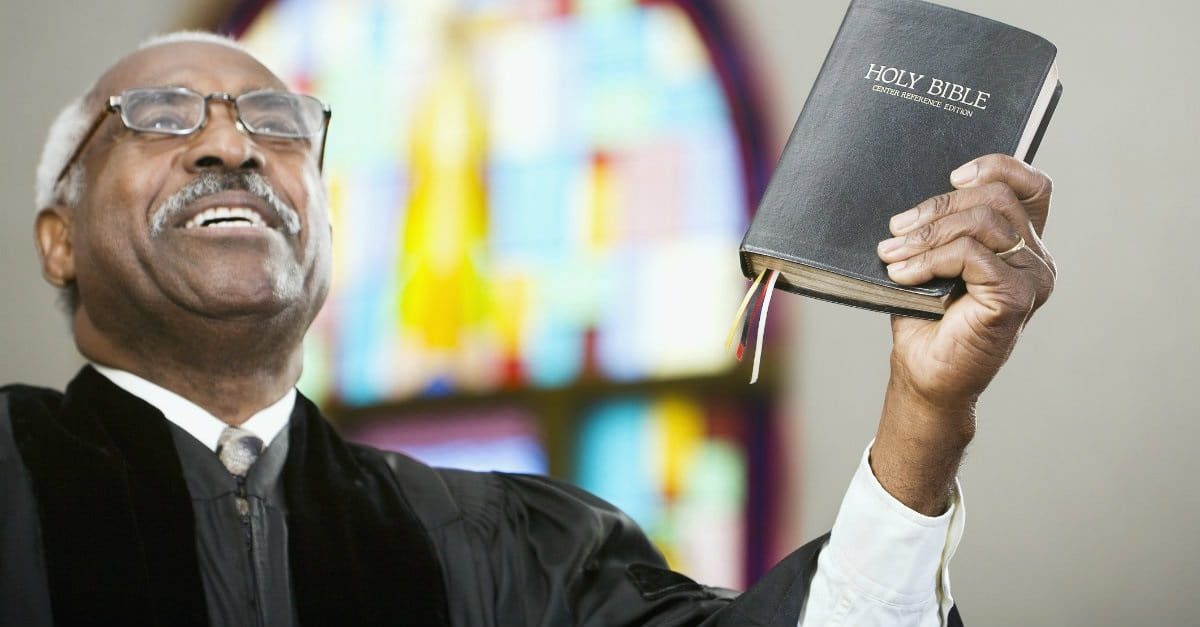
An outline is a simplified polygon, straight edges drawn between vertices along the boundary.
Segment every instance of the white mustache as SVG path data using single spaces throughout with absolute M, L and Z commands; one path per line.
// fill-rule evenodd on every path
M 301 221 L 297 212 L 281 199 L 264 177 L 254 172 L 227 172 L 223 173 L 205 172 L 169 197 L 154 210 L 151 219 L 150 232 L 152 236 L 160 236 L 190 204 L 204 197 L 224 191 L 234 190 L 245 191 L 260 197 L 279 218 L 286 233 L 294 235 L 301 231 Z

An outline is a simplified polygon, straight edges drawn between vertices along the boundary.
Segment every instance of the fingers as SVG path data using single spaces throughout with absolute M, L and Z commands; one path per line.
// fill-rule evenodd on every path
M 927 199 L 916 206 L 893 217 L 889 225 L 893 235 L 900 236 L 923 231 L 930 225 L 949 216 L 984 206 L 999 212 L 1016 230 L 1016 234 L 1025 239 L 1030 251 L 1046 265 L 1052 274 L 1056 274 L 1055 263 L 1040 238 L 1050 203 L 1052 183 L 1046 175 L 1011 157 L 1004 155 L 988 155 L 971 161 L 955 170 L 951 175 L 952 182 L 960 189 Z M 1008 245 L 997 251 L 1007 250 L 1017 238 L 1010 238 Z M 982 243 L 992 244 L 986 237 L 978 237 Z
M 991 154 L 973 160 L 953 171 L 950 176 L 951 182 L 956 188 L 961 189 L 984 186 L 995 183 L 1001 183 L 1010 188 L 1018 201 L 1026 210 L 1028 216 L 1039 236 L 1043 231 L 1048 213 L 1053 186 L 1053 182 L 1048 175 L 1011 156 L 999 154 Z
M 1002 182 L 993 182 L 982 185 L 958 190 L 926 199 L 915 207 L 893 217 L 889 223 L 889 228 L 894 235 L 903 235 L 921 228 L 928 224 L 954 214 L 981 206 L 985 206 L 1000 212 L 1024 236 L 1031 240 L 1034 233 L 1033 227 L 1025 210 L 1012 188 Z
M 1008 250 L 1017 240 L 1017 235 L 1025 239 L 1033 253 L 1044 259 L 1050 258 L 1023 207 L 1010 187 L 1002 182 L 993 182 L 980 186 L 963 189 L 930 198 L 922 202 L 915 207 L 892 218 L 890 227 L 894 235 L 924 238 L 938 233 L 943 237 L 928 240 L 930 247 L 946 243 L 958 235 L 951 230 L 930 226 L 950 217 L 965 212 L 977 211 L 981 207 L 996 213 L 1011 226 L 1004 231 L 990 218 L 980 218 L 983 227 L 1014 234 L 995 245 L 1004 244 L 995 251 Z M 986 236 L 978 237 L 979 233 L 973 233 L 980 241 L 990 245 L 995 242 Z
M 1035 310 L 1045 302 L 1054 288 L 1055 272 L 1051 264 L 1027 247 L 1006 259 L 1001 259 L 996 253 L 1009 249 L 1017 238 L 1008 224 L 991 210 L 983 209 L 945 218 L 910 236 L 894 238 L 880 244 L 879 257 L 886 262 L 889 277 L 900 285 L 917 285 L 935 278 L 963 278 L 969 291 L 981 287 L 994 289 L 993 297 L 1006 302 L 1009 307 L 1024 308 L 1029 305 Z
M 900 236 L 885 240 L 878 245 L 878 254 L 883 261 L 890 263 L 902 260 L 943 245 L 963 237 L 972 237 L 993 252 L 1001 252 L 1011 249 L 1022 237 L 1003 214 L 986 206 L 980 205 L 967 210 L 951 214 L 941 219 L 927 223 Z
M 985 285 L 997 285 L 1004 273 L 1000 267 L 1003 262 L 996 258 L 996 254 L 978 241 L 971 238 L 960 238 L 918 255 L 888 264 L 888 276 L 901 285 L 917 285 L 933 279 L 951 279 L 959 275 L 966 281 L 970 281 L 964 274 L 969 264 L 973 267 L 990 269 L 989 273 L 973 278 Z
M 965 282 L 969 292 L 978 294 L 981 290 L 987 292 L 987 297 L 980 300 L 992 304 L 991 312 L 997 316 L 1012 315 L 1015 319 L 1024 320 L 1044 298 L 1040 291 L 1040 283 L 1033 272 L 1026 272 L 998 258 L 993 250 L 972 237 L 960 237 L 950 242 L 906 259 L 889 264 L 887 270 L 890 278 L 902 285 L 917 285 L 933 279 L 961 277 Z M 1036 264 L 1035 258 L 1027 252 L 1013 257 L 1027 257 Z
M 966 282 L 992 286 L 999 285 L 1003 278 L 1012 272 L 1012 268 L 997 258 L 994 252 L 975 239 L 968 237 L 960 237 L 950 242 L 914 256 L 888 264 L 887 269 L 890 278 L 901 285 L 914 285 L 924 283 L 935 278 L 951 278 L 962 277 Z M 967 272 L 974 272 L 973 276 L 967 276 Z
M 935 278 L 961 277 L 967 284 L 968 290 L 993 289 L 991 303 L 1005 303 L 1005 308 L 1039 307 L 1046 300 L 1053 288 L 1057 271 L 1052 258 L 1039 237 L 1049 206 L 1052 183 L 1046 175 L 1011 157 L 1003 155 L 986 155 L 963 165 L 950 175 L 957 190 L 924 200 L 915 207 L 893 217 L 889 224 L 893 237 L 878 244 L 878 255 L 888 266 L 889 277 L 903 285 L 916 285 Z M 1010 249 L 1022 238 L 1027 246 L 1003 260 L 996 255 Z M 996 283 L 1004 278 L 1010 285 Z

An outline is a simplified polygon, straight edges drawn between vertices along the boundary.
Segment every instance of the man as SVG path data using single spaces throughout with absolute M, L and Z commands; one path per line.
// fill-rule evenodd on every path
M 832 533 L 799 549 L 743 595 L 707 588 L 669 571 L 637 527 L 612 507 L 572 487 L 541 478 L 430 469 L 406 457 L 345 444 L 294 387 L 301 370 L 301 338 L 323 302 L 330 278 L 330 227 L 319 174 L 328 114 L 316 100 L 287 93 L 281 81 L 234 43 L 210 35 L 184 34 L 155 39 L 114 65 L 53 124 L 39 171 L 35 237 L 46 280 L 66 292 L 76 346 L 90 362 L 62 393 L 23 385 L 4 388 L 0 406 L 0 622 L 24 625 L 329 625 L 771 625 L 956 624 L 945 566 L 961 535 L 962 514 L 954 479 L 964 448 L 974 435 L 974 402 L 1008 356 L 1022 327 L 1052 290 L 1055 270 L 1041 240 L 1052 189 L 1048 177 L 1006 156 L 982 156 L 950 174 L 956 190 L 896 216 L 878 252 L 896 281 L 907 284 L 961 275 L 968 287 L 940 322 L 894 319 L 892 370 L 877 435 L 851 485 Z

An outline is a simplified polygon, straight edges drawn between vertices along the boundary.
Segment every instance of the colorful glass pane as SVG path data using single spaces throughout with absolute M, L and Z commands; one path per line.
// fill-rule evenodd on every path
M 575 481 L 584 488 L 617 506 L 640 524 L 674 568 L 706 584 L 740 589 L 745 585 L 747 480 L 745 417 L 719 413 L 685 397 L 667 396 L 651 399 L 627 399 L 602 402 L 585 416 L 577 438 Z
M 432 466 L 481 471 L 497 471 L 544 474 L 550 469 L 539 434 L 535 416 L 523 410 L 499 407 L 482 412 L 465 412 L 420 416 L 406 416 L 401 420 L 380 419 L 346 434 L 350 439 L 382 449 L 401 451 Z
M 413 396 L 525 386 L 554 387 L 585 379 L 626 380 L 708 374 L 730 367 L 720 336 L 744 285 L 733 254 L 745 225 L 745 186 L 738 136 L 708 50 L 690 18 L 676 4 L 605 0 L 486 0 L 354 1 L 282 0 L 269 4 L 244 32 L 244 40 L 290 83 L 331 103 L 334 113 L 324 166 L 334 227 L 335 279 L 328 302 L 308 339 L 309 365 L 301 386 L 308 394 L 354 406 Z

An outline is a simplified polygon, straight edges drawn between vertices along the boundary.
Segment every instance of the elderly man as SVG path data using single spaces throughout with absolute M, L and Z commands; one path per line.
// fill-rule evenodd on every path
M 294 386 L 301 371 L 301 339 L 323 302 L 330 281 L 330 226 L 319 173 L 329 110 L 313 98 L 289 93 L 279 79 L 233 42 L 211 35 L 183 34 L 152 40 L 111 67 L 52 127 L 38 177 L 36 241 L 46 280 L 65 291 L 76 346 L 90 362 L 63 392 L 13 385 L 0 393 L 0 623 L 18 625 L 566 625 L 919 625 L 956 624 L 945 566 L 961 534 L 962 508 L 955 485 L 957 465 L 974 432 L 974 402 L 1010 353 L 1021 328 L 1051 292 L 1055 268 L 1040 239 L 1051 197 L 1048 177 L 1008 157 L 983 156 L 950 174 L 955 190 L 898 215 L 878 252 L 896 281 L 907 284 L 961 275 L 968 287 L 940 322 L 894 319 L 892 373 L 876 438 L 864 456 L 831 533 L 800 548 L 745 594 L 707 588 L 671 571 L 629 518 L 588 494 L 545 478 L 431 469 L 405 457 L 344 443 Z

